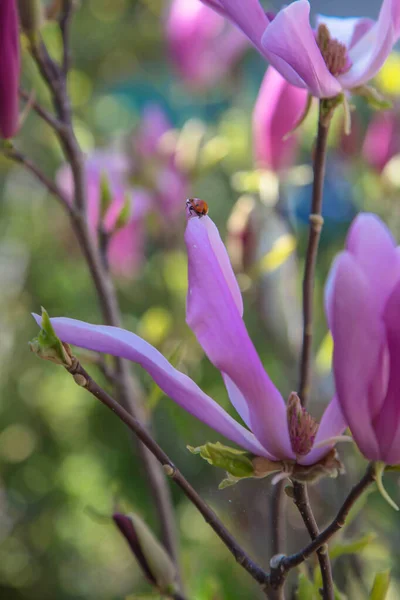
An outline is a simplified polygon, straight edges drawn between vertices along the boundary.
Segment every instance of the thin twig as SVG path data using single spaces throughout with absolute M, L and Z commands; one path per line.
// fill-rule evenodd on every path
M 323 189 L 325 171 L 329 122 L 322 119 L 320 106 L 317 138 L 314 157 L 314 179 L 313 184 L 309 235 L 303 282 L 303 337 L 300 370 L 300 377 L 299 394 L 303 407 L 307 403 L 310 387 L 313 329 L 313 303 L 316 262 L 320 237 L 323 224 L 322 211 Z
M 59 20 L 59 25 L 62 37 L 63 45 L 63 54 L 62 69 L 65 76 L 67 76 L 70 66 L 71 62 L 70 39 L 70 29 L 71 21 L 74 9 L 74 4 L 72 0 L 63 0 L 62 4 L 62 8 Z
M 286 557 L 283 561 L 282 567 L 286 570 L 288 570 L 299 565 L 311 555 L 324 545 L 329 539 L 345 525 L 346 519 L 351 509 L 359 498 L 364 492 L 375 480 L 374 466 L 370 464 L 367 469 L 365 474 L 362 478 L 351 490 L 333 521 L 304 548 L 299 552 L 290 556 Z
M 320 532 L 311 508 L 309 501 L 307 489 L 306 485 L 294 481 L 293 486 L 294 501 L 300 513 L 307 530 L 312 540 L 314 540 L 318 537 Z M 323 600 L 334 600 L 334 589 L 331 565 L 326 544 L 320 544 L 316 550 L 321 573 L 323 587 L 322 592 L 322 596 Z
M 24 90 L 20 88 L 19 91 L 19 96 L 26 101 L 28 106 L 32 107 L 33 110 L 47 123 L 54 129 L 57 131 L 64 127 L 62 123 L 33 98 L 31 94 Z
M 83 387 L 99 400 L 121 419 L 140 439 L 162 465 L 166 474 L 173 479 L 199 511 L 233 555 L 238 563 L 261 585 L 268 585 L 268 576 L 263 569 L 254 562 L 241 547 L 232 535 L 225 527 L 214 512 L 204 501 L 176 467 L 167 455 L 138 420 L 130 414 L 104 390 L 98 385 L 82 366 L 77 359 L 73 358 L 71 367 L 66 367 L 69 373 L 74 376 L 76 383 Z
M 121 326 L 121 317 L 115 287 L 103 264 L 96 244 L 89 230 L 86 218 L 86 188 L 83 156 L 72 126 L 71 107 L 66 86 L 66 73 L 51 58 L 43 41 L 39 40 L 31 46 L 31 54 L 50 92 L 57 117 L 64 126 L 56 131 L 65 156 L 71 168 L 74 184 L 74 212 L 70 214 L 72 226 L 89 268 L 96 290 L 105 323 L 114 326 Z M 178 546 L 172 502 L 168 485 L 162 472 L 154 458 L 140 442 L 138 448 L 160 521 L 163 542 L 176 565 L 179 574 Z M 118 390 L 120 401 L 132 414 L 137 419 L 146 422 L 144 411 L 139 399 L 140 393 L 137 383 L 133 380 L 126 362 L 118 357 L 115 362 L 118 382 Z M 64 40 L 64 56 L 66 56 L 65 45 L 67 40 Z M 69 67 L 66 62 L 63 67 Z

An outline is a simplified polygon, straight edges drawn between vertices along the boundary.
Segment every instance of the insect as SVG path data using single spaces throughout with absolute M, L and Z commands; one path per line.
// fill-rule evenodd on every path
M 192 216 L 194 214 L 199 217 L 206 216 L 208 213 L 208 206 L 206 202 L 205 201 L 198 198 L 190 198 L 186 200 L 186 205 L 188 208 L 189 212 Z

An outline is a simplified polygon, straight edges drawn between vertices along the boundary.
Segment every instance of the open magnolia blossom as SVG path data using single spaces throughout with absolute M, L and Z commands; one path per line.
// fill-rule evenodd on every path
M 159 351 L 135 334 L 119 328 L 91 324 L 67 318 L 52 318 L 51 322 L 56 334 L 63 342 L 87 349 L 128 359 L 141 365 L 151 376 L 164 393 L 197 418 L 247 451 L 253 460 L 253 473 L 246 476 L 262 476 L 274 471 L 302 479 L 325 473 L 333 475 L 340 471 L 340 464 L 335 455 L 334 444 L 344 431 L 346 424 L 336 398 L 330 402 L 319 425 L 301 406 L 297 394 L 292 394 L 287 405 L 265 370 L 246 329 L 242 316 L 243 310 L 242 296 L 231 266 L 227 252 L 214 223 L 210 218 L 189 215 L 185 236 L 188 255 L 188 273 L 187 322 L 211 362 L 221 373 L 231 402 L 248 428 L 236 421 L 216 402 L 201 390 L 193 380 L 173 367 Z
M 400 403 L 399 399 L 400 379 L 400 254 L 389 231 L 379 218 L 371 214 L 361 214 L 355 219 L 347 238 L 346 250 L 340 254 L 333 265 L 326 289 L 326 312 L 334 343 L 333 366 L 337 397 L 357 445 L 367 459 L 392 465 L 400 464 Z
M 310 5 L 308 0 L 297 0 L 287 5 L 275 15 L 265 12 L 258 0 L 201 0 L 206 4 L 236 24 L 250 40 L 256 48 L 292 85 L 307 89 L 311 95 L 320 98 L 331 98 L 363 86 L 377 74 L 400 36 L 400 0 L 384 0 L 377 21 L 366 18 L 342 18 L 317 16 L 315 30 L 311 27 L 309 19 Z

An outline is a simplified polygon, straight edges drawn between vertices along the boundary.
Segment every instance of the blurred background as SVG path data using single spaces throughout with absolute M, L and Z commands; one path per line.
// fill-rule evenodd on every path
M 111 239 L 107 258 L 118 288 L 125 326 L 149 341 L 233 415 L 221 377 L 209 363 L 185 323 L 186 259 L 183 242 L 185 220 L 184 201 L 189 195 L 205 199 L 227 245 L 244 295 L 246 324 L 268 372 L 285 397 L 296 387 L 301 326 L 300 290 L 312 177 L 311 152 L 316 124 L 316 110 L 283 148 L 278 129 L 290 118 L 279 113 L 281 95 L 275 108 L 268 89 L 255 119 L 251 119 L 267 65 L 238 33 L 198 10 L 197 0 L 181 0 L 171 4 L 166 0 L 84 0 L 75 16 L 72 28 L 73 67 L 68 78 L 77 135 L 87 158 L 91 217 L 97 224 L 101 185 L 128 210 L 118 222 L 110 225 Z M 124 509 L 137 511 L 157 533 L 157 524 L 143 474 L 127 431 L 101 404 L 76 386 L 62 369 L 35 358 L 27 344 L 37 331 L 30 314 L 44 305 L 51 316 L 67 316 L 95 323 L 101 321 L 96 296 L 68 220 L 57 203 L 27 173 L 0 158 L 0 597 L 6 600 L 104 600 L 156 598 L 110 518 L 116 500 Z M 397 110 L 375 113 L 357 99 L 351 135 L 344 137 L 340 110 L 332 126 L 325 193 L 325 223 L 318 266 L 316 328 L 316 362 L 311 411 L 318 417 L 332 394 L 330 367 L 332 349 L 322 309 L 323 287 L 333 256 L 341 247 L 350 222 L 358 210 L 373 210 L 383 217 L 398 237 L 400 233 L 400 131 Z M 134 369 L 144 389 L 157 440 L 246 548 L 266 568 L 271 554 L 270 509 L 271 485 L 269 480 L 249 480 L 219 492 L 217 488 L 223 474 L 186 450 L 219 437 L 163 396 L 144 372 Z M 368 496 L 361 520 L 356 516 L 332 545 L 338 598 L 367 599 L 374 573 L 392 567 L 391 599 L 400 597 L 398 551 L 400 536 L 397 516 L 374 491 Z M 262 597 L 258 589 L 176 486 L 172 485 L 185 585 L 192 600 L 224 600 Z M 52 131 L 30 111 L 15 142 L 69 193 L 69 174 Z M 325 480 L 309 491 L 319 524 L 327 523 L 366 463 L 348 444 L 340 452 L 348 473 L 337 480 Z M 377 17 L 380 2 L 312 0 L 312 13 Z M 378 89 L 396 104 L 400 88 L 400 57 L 394 53 L 375 83 Z M 48 94 L 28 54 L 23 52 L 23 88 L 49 106 Z M 287 547 L 293 551 L 306 542 L 298 515 L 288 504 Z M 47 22 L 42 33 L 54 58 L 60 54 L 60 37 L 56 22 Z M 109 386 L 92 355 L 81 358 L 101 384 Z M 395 478 L 387 476 L 387 488 L 395 499 L 400 493 Z M 312 579 L 312 563 L 301 576 Z M 281 3 L 276 0 L 265 9 L 280 9 Z

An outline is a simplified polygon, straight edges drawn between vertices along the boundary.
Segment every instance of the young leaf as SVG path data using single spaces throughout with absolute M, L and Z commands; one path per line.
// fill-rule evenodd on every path
M 386 598 L 390 583 L 390 570 L 387 570 L 376 574 L 371 592 L 369 596 L 369 600 L 385 600 Z

